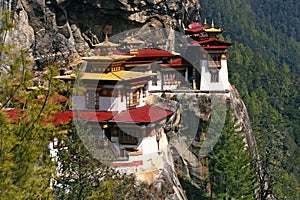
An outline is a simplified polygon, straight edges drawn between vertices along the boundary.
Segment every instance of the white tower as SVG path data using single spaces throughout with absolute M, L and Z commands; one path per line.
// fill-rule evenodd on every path
M 202 48 L 200 52 L 200 67 L 201 71 L 200 82 L 200 92 L 228 92 L 229 90 L 228 72 L 226 52 L 228 47 L 232 45 L 232 43 L 225 41 L 219 39 L 219 34 L 225 31 L 223 29 L 214 27 L 214 23 L 213 20 L 211 26 L 207 26 L 206 21 L 203 26 L 197 23 L 191 24 L 189 29 L 186 30 L 186 33 L 194 40 L 193 43 L 199 44 Z M 199 83 L 199 79 L 195 81 Z

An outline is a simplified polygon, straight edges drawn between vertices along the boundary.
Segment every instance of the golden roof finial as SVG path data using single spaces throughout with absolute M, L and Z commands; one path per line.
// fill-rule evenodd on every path
M 211 27 L 214 28 L 214 20 L 212 19 Z
M 207 21 L 205 17 L 204 21 L 204 25 L 207 25 Z
M 105 41 L 108 41 L 108 33 L 105 33 Z

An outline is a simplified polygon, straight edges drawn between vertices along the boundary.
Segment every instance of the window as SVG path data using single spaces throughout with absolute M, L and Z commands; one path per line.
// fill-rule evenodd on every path
M 120 130 L 119 141 L 120 144 L 134 145 L 138 144 L 138 139 L 137 134 L 138 134 L 137 130 Z
M 113 137 L 117 137 L 119 132 L 118 129 L 115 128 L 111 130 L 111 136 Z
M 142 88 L 141 89 L 142 97 L 145 98 L 146 96 L 146 89 L 147 85 L 146 85 Z
M 154 71 L 153 69 L 153 73 L 157 73 L 157 75 L 153 76 L 152 81 L 152 86 L 157 86 L 158 79 L 157 76 L 161 73 L 158 71 Z
M 220 68 L 221 66 L 221 55 L 219 54 L 211 54 L 211 60 L 208 61 L 209 67 L 213 67 Z
M 166 72 L 164 75 L 163 73 L 163 84 L 166 85 L 180 85 L 181 81 L 180 81 L 182 77 L 183 76 L 179 74 L 181 73 L 174 71 L 170 72 Z
M 157 76 L 154 76 L 152 80 L 152 86 L 157 86 L 157 80 L 158 82 Z
M 211 76 L 211 82 L 214 83 L 219 82 L 219 71 L 217 70 L 210 70 Z
M 122 70 L 121 69 L 120 65 L 119 67 L 111 67 L 111 72 L 114 72 Z
M 92 108 L 99 109 L 99 93 L 97 91 L 93 90 L 88 90 L 86 93 L 86 107 L 88 108 Z
M 137 89 L 129 93 L 127 93 L 127 106 L 129 107 L 133 107 L 139 105 L 140 97 L 140 92 L 139 90 L 141 89 Z

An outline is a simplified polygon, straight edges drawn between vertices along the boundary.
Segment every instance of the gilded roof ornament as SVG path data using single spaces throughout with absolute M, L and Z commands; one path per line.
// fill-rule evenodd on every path
M 93 45 L 95 46 L 93 47 L 103 47 L 110 48 L 117 47 L 120 45 L 115 43 L 110 42 L 108 38 L 108 34 L 106 32 L 105 36 L 105 40 L 101 43 Z

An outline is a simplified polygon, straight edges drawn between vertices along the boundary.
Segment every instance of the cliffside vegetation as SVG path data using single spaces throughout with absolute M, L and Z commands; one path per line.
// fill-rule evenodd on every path
M 299 115 L 300 99 L 299 90 L 300 52 L 299 29 L 300 21 L 299 16 L 300 2 L 295 0 L 275 0 L 260 1 L 254 0 L 218 0 L 214 1 L 202 1 L 202 17 L 209 20 L 214 19 L 215 24 L 231 31 L 223 35 L 232 41 L 236 44 L 228 50 L 228 55 L 230 76 L 230 80 L 239 90 L 248 109 L 259 148 L 264 174 L 261 181 L 268 182 L 267 187 L 262 188 L 263 192 L 261 198 L 265 198 L 269 193 L 279 199 L 295 199 L 299 198 L 300 165 L 300 119 Z
M 1 66 L 0 75 L 0 162 L 0 199 L 46 199 L 52 197 L 52 192 L 49 187 L 49 183 L 52 173 L 55 168 L 49 154 L 49 150 L 47 146 L 49 135 L 53 130 L 52 126 L 45 125 L 45 121 L 49 119 L 49 116 L 59 108 L 59 106 L 49 103 L 49 99 L 55 94 L 56 90 L 52 86 L 51 78 L 53 70 L 49 66 L 48 73 L 43 75 L 43 79 L 48 90 L 41 88 L 38 90 L 27 91 L 26 88 L 32 85 L 29 78 L 32 76 L 31 71 L 31 65 L 25 50 L 18 51 L 10 45 L 4 45 L 2 38 L 13 26 L 10 13 L 0 13 L 1 23 L 0 33 L 1 37 L 0 50 L 0 62 Z M 17 108 L 13 110 L 5 109 L 11 107 Z
M 61 134 L 56 135 L 60 130 L 65 130 L 66 127 L 56 127 L 51 123 L 54 115 L 60 110 L 65 110 L 64 106 L 55 101 L 55 95 L 66 88 L 58 84 L 52 77 L 57 74 L 57 68 L 55 68 L 55 63 L 51 63 L 41 77 L 44 86 L 32 88 L 34 74 L 32 71 L 32 63 L 29 59 L 28 52 L 24 50 L 19 51 L 15 46 L 5 44 L 0 39 L 0 199 L 113 199 L 121 199 L 129 195 L 138 199 L 138 195 L 150 187 L 141 187 L 142 189 L 133 192 L 133 187 L 134 182 L 132 177 L 121 179 L 114 170 L 109 170 L 96 160 L 91 157 L 74 131 L 74 127 L 68 127 L 71 131 L 69 135 Z M 64 139 L 64 144 L 70 146 L 67 151 L 62 145 L 59 157 L 59 165 L 49 153 L 49 143 L 55 135 L 62 142 Z M 15 26 L 11 20 L 11 13 L 1 13 L 1 23 L 0 38 Z M 60 170 L 61 176 L 57 177 L 57 169 L 62 163 L 64 167 Z M 99 184 L 101 178 L 103 181 Z
M 209 172 L 211 191 L 211 196 L 215 199 L 255 199 L 258 186 L 258 177 L 256 174 L 256 168 L 254 163 L 251 149 L 245 151 L 245 143 L 243 131 L 239 130 L 241 129 L 237 124 L 237 120 L 232 116 L 232 112 L 228 110 L 225 123 L 220 137 L 212 152 L 209 156 Z

